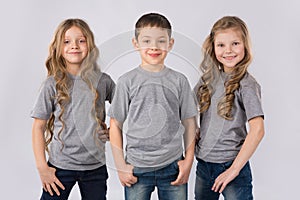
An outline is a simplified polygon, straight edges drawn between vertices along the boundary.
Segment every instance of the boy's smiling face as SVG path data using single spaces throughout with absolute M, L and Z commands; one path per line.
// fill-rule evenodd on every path
M 134 38 L 133 40 L 133 44 L 136 49 L 140 52 L 140 54 L 142 61 L 141 66 L 153 65 L 154 66 L 159 66 L 163 67 L 164 65 L 164 61 L 167 55 L 168 51 L 170 51 L 174 43 L 173 39 L 169 37 L 167 29 L 156 27 L 143 27 L 145 28 L 140 28 L 138 38 Z

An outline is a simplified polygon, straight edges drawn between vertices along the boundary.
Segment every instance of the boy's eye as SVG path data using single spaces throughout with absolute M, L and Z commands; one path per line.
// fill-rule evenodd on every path
M 159 43 L 166 43 L 166 41 L 164 40 L 159 40 Z

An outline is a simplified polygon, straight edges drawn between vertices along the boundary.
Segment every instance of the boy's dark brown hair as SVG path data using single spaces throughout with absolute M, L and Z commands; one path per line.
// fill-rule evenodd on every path
M 167 18 L 164 16 L 160 14 L 156 13 L 147 13 L 149 14 L 145 14 L 139 18 L 135 25 L 135 36 L 137 40 L 139 33 L 139 29 L 146 27 L 154 27 L 163 28 L 167 29 L 169 37 L 171 37 L 172 29 L 171 25 Z

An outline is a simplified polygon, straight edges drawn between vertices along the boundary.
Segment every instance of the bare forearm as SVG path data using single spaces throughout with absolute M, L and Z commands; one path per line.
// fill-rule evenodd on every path
M 115 163 L 117 170 L 122 170 L 126 164 L 125 162 L 123 148 L 123 140 L 121 126 L 115 119 L 111 119 L 110 122 L 110 128 L 109 132 L 110 136 L 110 142 L 113 155 Z
M 192 162 L 194 158 L 195 142 L 196 126 L 196 122 L 194 117 L 192 118 L 190 118 L 183 121 L 183 124 L 185 128 L 184 138 L 185 154 L 185 159 L 189 160 Z
M 222 192 L 230 182 L 238 176 L 241 170 L 249 159 L 252 156 L 264 135 L 264 131 L 263 120 L 260 116 L 256 118 L 252 119 L 249 121 L 250 129 L 248 134 L 241 149 L 233 163 L 229 169 L 219 175 L 215 180 L 214 184 L 212 188 L 213 191 L 222 193 Z
M 171 185 L 181 185 L 187 183 L 189 178 L 190 171 L 193 163 L 194 157 L 195 139 L 196 127 L 195 118 L 190 118 L 182 121 L 183 126 L 185 127 L 184 140 L 185 152 L 185 156 L 184 160 L 182 160 L 178 161 L 179 171 L 179 173 L 176 180 L 172 182 L 171 181 Z
M 263 119 L 260 117 L 254 119 L 249 122 L 250 126 L 250 129 L 248 134 L 240 151 L 233 163 L 231 167 L 239 172 L 243 167 L 246 163 L 251 157 L 257 148 L 262 139 L 264 135 L 264 128 Z
M 47 166 L 47 164 L 45 152 L 45 140 L 44 136 L 45 126 L 46 122 L 42 120 L 35 119 L 32 129 L 32 146 L 36 164 L 36 166 L 39 170 L 40 169 L 46 166 Z

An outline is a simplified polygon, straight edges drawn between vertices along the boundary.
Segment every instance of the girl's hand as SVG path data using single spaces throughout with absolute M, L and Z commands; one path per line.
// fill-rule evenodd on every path
M 118 173 L 120 181 L 123 187 L 124 186 L 131 187 L 131 185 L 135 184 L 137 181 L 138 180 L 137 177 L 133 176 L 133 166 L 128 164 L 127 164 L 124 169 L 120 170 L 118 170 Z
M 109 141 L 109 129 L 107 130 L 100 130 L 96 133 L 98 133 L 98 138 L 103 142 Z
M 39 170 L 39 173 L 40 177 L 43 187 L 43 188 L 47 193 L 48 191 L 51 196 L 55 195 L 53 194 L 53 190 L 59 197 L 60 195 L 60 193 L 58 188 L 56 187 L 59 186 L 63 191 L 65 188 L 58 178 L 57 178 L 55 174 L 56 170 L 56 169 L 52 167 L 47 166 L 42 169 Z
M 233 169 L 230 167 L 224 172 L 218 176 L 215 180 L 215 182 L 212 188 L 213 191 L 216 192 L 222 193 L 226 186 L 234 179 L 239 175 L 239 173 L 238 171 Z
M 178 160 L 179 173 L 176 180 L 172 182 L 171 181 L 171 185 L 182 185 L 188 182 L 189 178 L 190 171 L 192 166 L 191 162 L 190 162 L 186 160 L 180 160 L 179 162 Z
M 264 122 L 262 117 L 256 117 L 250 120 L 249 121 L 249 126 L 250 128 L 243 145 L 240 151 L 234 161 L 232 165 L 224 172 L 217 177 L 214 184 L 212 188 L 213 191 L 221 193 L 230 182 L 239 175 L 240 171 L 244 166 L 245 164 L 250 158 L 255 151 L 257 147 L 262 139 L 264 135 Z

